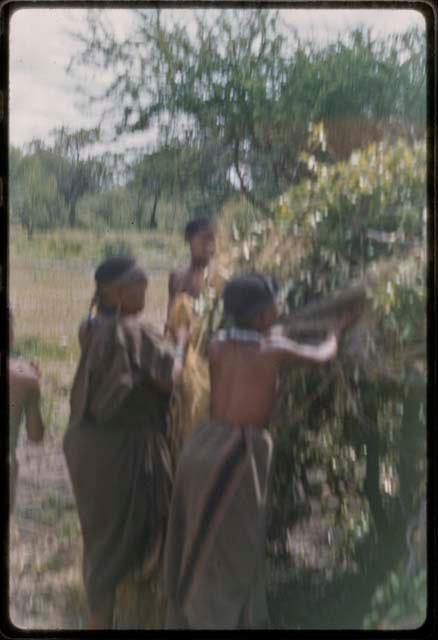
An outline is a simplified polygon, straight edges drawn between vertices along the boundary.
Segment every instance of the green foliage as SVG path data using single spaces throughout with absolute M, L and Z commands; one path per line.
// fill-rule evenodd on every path
M 64 360 L 66 357 L 66 348 L 59 344 L 52 342 L 46 342 L 41 338 L 33 336 L 28 336 L 16 340 L 14 347 L 14 353 L 19 356 L 31 361 L 48 360 Z
M 105 259 L 111 257 L 120 255 L 131 256 L 133 255 L 133 251 L 132 246 L 127 240 L 123 239 L 106 241 L 103 245 L 101 252 L 102 258 Z
M 22 160 L 22 152 L 17 148 L 11 146 L 9 149 L 9 209 L 10 219 L 17 224 L 19 221 L 19 213 L 17 210 L 17 198 L 19 195 L 19 189 L 20 167 Z
M 327 172 L 341 158 L 348 165 L 352 149 L 369 148 L 369 158 L 363 158 L 363 164 L 378 162 L 381 147 L 368 145 L 403 135 L 412 142 L 425 128 L 425 36 L 420 28 L 382 39 L 363 29 L 353 30 L 322 46 L 300 38 L 295 30 L 286 37 L 279 13 L 271 10 L 219 11 L 214 23 L 203 13 L 195 11 L 195 29 L 190 31 L 180 24 L 162 20 L 159 11 L 138 11 L 132 34 L 120 43 L 105 22 L 103 12 L 89 12 L 89 33 L 80 37 L 81 44 L 72 66 L 84 65 L 114 73 L 114 81 L 97 100 L 117 118 L 117 134 L 159 126 L 156 147 L 140 155 L 131 168 L 121 169 L 125 187 L 113 186 L 117 158 L 109 155 L 97 156 L 93 149 L 100 136 L 100 129 L 72 131 L 65 127 L 54 131 L 51 146 L 34 140 L 25 156 L 18 150 L 10 150 L 11 219 L 25 225 L 29 232 L 66 225 L 97 229 L 157 229 L 172 231 L 182 228 L 187 220 L 199 215 L 215 215 L 237 191 L 265 215 L 272 216 L 270 201 L 300 182 L 302 188 L 293 194 L 304 203 L 314 192 L 302 177 L 316 178 L 319 169 Z M 346 199 L 360 178 L 364 182 L 360 199 L 363 207 L 398 207 L 397 199 L 403 199 L 403 193 L 394 194 L 382 174 L 379 188 L 368 184 L 368 169 L 351 166 L 350 176 L 345 169 L 332 189 L 343 188 Z M 324 144 L 302 156 L 310 122 L 324 122 Z M 395 149 L 393 161 L 402 171 L 403 167 Z M 407 209 L 405 218 L 412 222 L 414 216 Z M 321 188 L 321 199 L 328 199 Z
M 30 235 L 36 230 L 45 230 L 67 226 L 74 227 L 77 223 L 77 203 L 87 194 L 96 192 L 109 184 L 109 171 L 105 160 L 90 156 L 89 146 L 97 140 L 98 133 L 94 130 L 90 132 L 86 131 L 70 132 L 64 127 L 54 132 L 54 142 L 52 146 L 48 146 L 39 140 L 33 140 L 25 154 L 11 146 L 9 155 L 10 163 L 9 183 L 10 187 L 10 212 L 12 221 L 21 223 L 27 230 Z
M 10 192 L 11 206 L 11 218 L 21 223 L 29 235 L 38 230 L 44 231 L 57 225 L 66 219 L 66 208 L 57 187 L 55 178 L 46 172 L 36 155 L 23 156 L 15 151 L 10 154 L 14 158 L 11 162 L 12 168 L 10 176 L 11 188 Z
M 82 253 L 83 249 L 81 242 L 74 238 L 70 238 L 67 236 L 61 236 L 49 237 L 47 243 L 48 254 L 52 256 L 66 259 L 79 257 Z
M 136 203 L 134 194 L 125 187 L 116 187 L 109 190 L 99 193 L 88 195 L 84 197 L 79 201 L 77 215 L 79 225 L 84 228 L 93 228 L 98 230 L 123 229 L 135 228 Z
M 226 178 L 227 166 L 222 163 L 217 163 L 217 148 L 207 141 L 200 145 L 187 140 L 183 143 L 176 140 L 163 146 L 160 150 L 143 156 L 133 167 L 133 178 L 127 185 L 137 198 L 134 217 L 137 228 L 153 228 L 167 226 L 162 205 L 173 206 L 173 224 L 183 225 L 186 220 L 192 217 L 213 215 L 219 211 L 232 189 Z
M 145 261 L 148 269 L 159 270 L 174 268 L 180 262 L 187 259 L 187 249 L 180 234 L 167 234 L 157 231 L 140 232 L 131 230 L 96 232 L 92 232 L 79 229 L 74 230 L 64 229 L 34 234 L 30 241 L 21 228 L 16 225 L 10 225 L 10 243 L 12 259 L 18 258 L 35 265 L 41 264 L 45 265 L 60 261 L 70 268 L 81 271 L 87 266 L 91 268 L 101 259 L 105 251 L 104 246 L 109 245 L 116 252 L 120 250 L 127 251 L 128 247 L 132 254 Z
M 114 79 L 103 96 L 94 96 L 118 118 L 118 133 L 147 129 L 158 122 L 161 128 L 158 157 L 176 137 L 184 145 L 188 161 L 183 163 L 183 171 L 199 164 L 188 159 L 199 152 L 202 189 L 214 200 L 215 183 L 225 194 L 230 191 L 228 171 L 233 166 L 238 186 L 250 201 L 267 211 L 266 203 L 298 180 L 304 169 L 298 155 L 306 141 L 308 122 L 323 120 L 328 130 L 326 153 L 334 160 L 349 156 L 351 150 L 381 139 L 384 133 L 414 135 L 425 131 L 425 88 L 426 52 L 424 31 L 417 29 L 379 39 L 364 29 L 353 30 L 322 46 L 300 39 L 296 31 L 285 35 L 278 12 L 270 10 L 227 10 L 218 11 L 213 23 L 203 12 L 195 12 L 196 29 L 189 31 L 184 25 L 162 21 L 160 11 L 139 11 L 132 31 L 124 41 L 119 41 L 100 13 L 89 12 L 89 33 L 81 37 L 80 50 L 71 65 L 114 71 Z
M 316 161 L 315 155 L 301 154 L 312 173 L 312 179 L 305 180 L 281 196 L 276 207 L 276 212 L 280 219 L 292 225 L 294 233 L 304 238 L 309 245 L 318 241 L 317 251 L 328 266 L 336 266 L 339 277 L 334 282 L 330 274 L 331 286 L 337 286 L 360 274 L 366 266 L 380 257 L 388 257 L 417 241 L 425 240 L 426 172 L 426 151 L 424 142 L 418 142 L 411 146 L 401 139 L 393 145 L 381 143 L 353 153 L 348 161 L 331 164 Z M 322 283 L 315 291 L 328 290 Z
M 409 576 L 403 571 L 391 571 L 384 583 L 377 588 L 373 596 L 369 613 L 365 617 L 363 625 L 365 629 L 388 628 L 418 628 L 425 622 L 427 603 L 427 572 L 423 569 L 414 576 Z
M 271 220 L 259 220 L 230 234 L 235 271 L 254 267 L 277 276 L 285 314 L 352 282 L 383 260 L 392 261 L 370 290 L 370 310 L 360 325 L 345 334 L 337 361 L 320 369 L 287 370 L 281 375 L 277 411 L 271 427 L 276 435 L 276 453 L 273 478 L 269 557 L 271 577 L 271 604 L 277 616 L 289 626 L 360 625 L 375 588 L 398 563 L 405 552 L 407 522 L 425 491 L 426 310 L 425 249 L 426 159 L 424 142 L 373 145 L 351 155 L 350 160 L 331 164 L 317 161 L 318 146 L 310 139 L 311 155 L 305 157 L 313 176 L 294 186 L 274 203 L 275 217 Z M 288 553 L 289 529 L 306 518 L 313 489 L 309 478 L 317 468 L 322 475 L 319 491 L 328 490 L 333 499 L 323 510 L 323 520 L 329 533 L 324 568 L 312 574 Z M 291 613 L 288 597 L 293 599 L 299 592 L 304 605 Z M 324 142 L 324 127 L 313 125 L 312 136 Z M 307 616 L 305 610 L 312 597 L 312 609 L 317 608 L 318 616 Z
M 290 280 L 287 301 L 291 309 L 309 300 L 310 296 L 325 294 L 361 276 L 368 267 L 380 259 L 398 258 L 416 246 L 421 254 L 399 262 L 391 278 L 384 280 L 373 292 L 374 313 L 378 323 L 375 348 L 377 354 L 400 353 L 419 348 L 419 357 L 424 356 L 426 305 L 426 272 L 421 258 L 425 245 L 426 179 L 426 150 L 423 142 L 418 142 L 411 146 L 399 139 L 394 145 L 372 145 L 362 151 L 353 153 L 349 161 L 330 165 L 319 163 L 311 156 L 306 158 L 314 173 L 314 179 L 305 181 L 282 196 L 277 206 L 277 215 L 309 249 Z M 396 358 L 384 364 L 388 371 L 392 366 L 401 377 L 405 373 Z
M 99 129 L 71 131 L 66 127 L 62 127 L 53 131 L 54 141 L 52 146 L 48 147 L 38 140 L 31 142 L 31 147 L 40 158 L 47 170 L 55 177 L 58 189 L 62 196 L 68 209 L 68 223 L 70 227 L 75 227 L 77 214 L 76 210 L 78 201 L 86 194 L 99 190 L 108 180 L 108 171 L 105 162 L 91 155 L 90 146 L 99 141 Z

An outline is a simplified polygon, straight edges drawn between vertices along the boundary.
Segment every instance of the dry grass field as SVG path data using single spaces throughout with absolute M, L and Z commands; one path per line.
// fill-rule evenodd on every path
M 17 453 L 20 466 L 16 507 L 10 523 L 10 588 L 9 597 L 11 622 L 20 629 L 79 629 L 84 625 L 85 607 L 81 576 L 81 540 L 78 520 L 61 449 L 62 438 L 67 425 L 69 410 L 69 393 L 79 354 L 77 331 L 80 320 L 86 315 L 93 290 L 93 268 L 109 250 L 128 247 L 146 267 L 150 276 L 144 319 L 162 329 L 167 302 L 167 271 L 185 258 L 185 250 L 181 239 L 157 234 L 106 234 L 104 238 L 82 233 L 51 233 L 28 239 L 20 230 L 12 228 L 10 233 L 9 302 L 15 318 L 16 341 L 14 349 L 18 356 L 37 361 L 42 369 L 43 413 L 47 430 L 44 445 L 33 445 L 28 442 L 22 426 Z

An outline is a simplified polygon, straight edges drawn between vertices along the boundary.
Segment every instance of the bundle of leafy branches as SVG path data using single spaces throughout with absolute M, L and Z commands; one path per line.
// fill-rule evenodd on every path
M 276 438 L 268 543 L 270 603 L 274 627 L 299 628 L 360 628 L 378 586 L 407 558 L 406 534 L 425 493 L 426 308 L 425 233 L 426 167 L 424 143 L 399 140 L 394 144 L 373 145 L 352 155 L 348 161 L 330 165 L 319 163 L 311 153 L 304 156 L 313 175 L 284 194 L 274 206 L 272 216 L 249 224 L 225 218 L 220 221 L 218 271 L 226 277 L 243 270 L 257 269 L 273 274 L 279 280 L 284 322 L 292 338 L 318 342 L 346 309 L 355 320 L 343 336 L 337 361 L 317 368 L 287 369 L 281 375 L 278 406 L 272 428 Z M 316 560 L 297 553 L 292 541 L 299 531 L 308 533 L 314 504 L 319 505 L 321 532 Z M 314 133 L 322 139 L 325 131 L 315 126 Z

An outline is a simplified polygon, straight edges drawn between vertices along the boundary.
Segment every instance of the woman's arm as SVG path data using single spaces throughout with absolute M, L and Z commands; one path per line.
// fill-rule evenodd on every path
M 313 363 L 323 363 L 336 358 L 338 344 L 337 333 L 333 331 L 328 335 L 327 339 L 317 345 L 311 345 L 301 344 L 287 338 L 281 334 L 275 333 L 267 338 L 266 343 L 266 348 L 269 352 L 274 354 L 284 361 L 297 361 Z
M 317 345 L 307 345 L 296 342 L 285 336 L 285 328 L 281 325 L 277 325 L 271 328 L 267 343 L 267 347 L 274 350 L 282 358 L 297 360 L 304 362 L 324 363 L 335 358 L 337 354 L 339 336 L 352 321 L 352 314 L 350 310 L 346 310 L 338 319 L 325 340 Z

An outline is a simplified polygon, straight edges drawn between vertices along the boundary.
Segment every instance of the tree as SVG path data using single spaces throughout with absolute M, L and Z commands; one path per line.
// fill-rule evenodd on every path
M 158 206 L 160 199 L 164 196 L 168 202 L 175 202 L 174 211 L 177 203 L 182 200 L 185 202 L 185 209 L 191 212 L 192 216 L 203 215 L 209 216 L 219 211 L 226 199 L 234 191 L 226 176 L 228 166 L 221 161 L 220 152 L 215 145 L 186 139 L 184 142 L 173 140 L 164 145 L 156 151 L 144 155 L 133 168 L 133 177 L 127 186 L 137 194 L 138 202 L 136 220 L 137 228 L 143 228 L 145 220 L 145 202 L 148 197 L 153 201 L 147 226 L 152 229 L 158 227 Z
M 19 149 L 11 145 L 9 149 L 9 214 L 11 220 L 18 220 L 18 213 L 16 209 L 17 201 L 20 192 L 19 187 L 20 166 L 22 161 L 22 154 Z
M 126 229 L 131 228 L 135 225 L 136 199 L 133 191 L 125 186 L 117 186 L 101 192 L 86 195 L 79 200 L 77 211 L 81 224 L 88 228 L 103 229 Z
M 65 206 L 57 188 L 57 184 L 54 176 L 47 173 L 37 154 L 21 157 L 14 151 L 12 170 L 10 174 L 11 188 L 10 192 L 12 216 L 24 226 L 30 238 L 35 230 L 47 230 L 62 223 L 65 213 Z
M 158 225 L 157 218 L 157 208 L 160 197 L 165 191 L 170 192 L 174 186 L 173 174 L 174 154 L 167 148 L 163 148 L 157 151 L 143 156 L 137 163 L 134 168 L 134 176 L 130 184 L 137 195 L 136 220 L 137 228 L 140 229 L 144 227 L 145 205 L 146 196 L 152 197 L 153 202 L 147 227 L 151 229 L 156 229 Z
M 48 146 L 37 140 L 32 142 L 30 146 L 31 150 L 40 155 L 47 171 L 55 177 L 59 192 L 61 193 L 69 210 L 68 223 L 71 228 L 75 227 L 77 222 L 77 203 L 87 193 L 96 192 L 109 182 L 109 173 L 104 159 L 91 155 L 91 146 L 99 140 L 99 129 L 71 131 L 65 127 L 53 130 L 54 141 L 52 146 Z
M 348 156 L 355 145 L 363 146 L 381 138 L 390 128 L 411 130 L 413 126 L 425 130 L 425 37 L 419 30 L 378 40 L 363 30 L 356 30 L 322 48 L 309 41 L 301 41 L 295 31 L 287 40 L 277 12 L 263 10 L 221 11 L 213 24 L 202 14 L 196 14 L 196 31 L 191 35 L 184 26 L 164 22 L 161 12 L 138 11 L 137 26 L 125 41 L 119 42 L 100 16 L 90 12 L 88 34 L 81 36 L 82 50 L 73 63 L 114 70 L 114 80 L 104 93 L 93 98 L 101 101 L 118 121 L 117 132 L 143 130 L 160 121 L 164 133 L 181 131 L 204 145 L 206 141 L 214 143 L 228 169 L 232 166 L 244 196 L 266 213 L 272 215 L 268 202 L 300 178 L 300 165 L 298 155 L 306 139 L 309 121 L 324 121 L 327 129 L 327 141 L 334 160 Z

